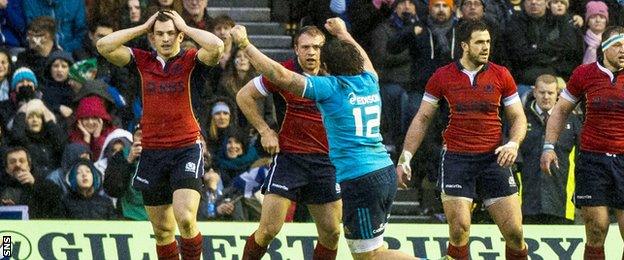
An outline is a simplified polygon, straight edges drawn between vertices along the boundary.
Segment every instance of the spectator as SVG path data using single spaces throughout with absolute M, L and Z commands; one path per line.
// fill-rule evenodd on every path
M 22 0 L 0 0 L 0 46 L 11 48 L 22 47 L 26 46 L 25 42 L 26 24 L 27 26 L 26 19 L 22 6 Z
M 82 159 L 90 160 L 92 158 L 91 153 L 88 146 L 84 144 L 80 143 L 68 143 L 64 148 L 61 161 L 61 167 L 57 169 L 48 175 L 46 179 L 51 181 L 62 189 L 62 194 L 67 194 L 69 190 L 69 187 L 65 179 L 66 174 L 70 171 L 72 166 Z
M 70 53 L 81 46 L 87 32 L 86 23 L 85 5 L 83 0 L 23 0 L 23 5 L 28 23 L 32 22 L 39 17 L 45 16 L 49 16 L 56 20 L 58 30 L 56 36 L 59 45 L 66 51 Z
M 40 99 L 33 99 L 21 107 L 16 114 L 11 132 L 11 139 L 13 144 L 25 147 L 29 152 L 29 154 L 32 159 L 32 165 L 37 167 L 39 174 L 45 177 L 51 172 L 59 167 L 63 147 L 67 138 L 66 134 L 57 123 L 54 115 L 44 104 Z
M 209 30 L 212 19 L 209 15 L 207 11 L 208 0 L 182 0 L 184 9 L 182 16 L 186 22 L 188 26 L 196 28 L 203 30 Z
M 87 11 L 86 14 L 86 19 L 87 23 L 95 22 L 101 20 L 105 20 L 120 21 L 125 9 L 127 0 L 96 0 L 98 1 L 90 0 L 86 0 L 85 3 Z
M 72 89 L 68 82 L 69 80 L 69 68 L 73 65 L 74 61 L 70 53 L 58 50 L 51 53 L 46 63 L 46 73 L 43 77 L 45 81 L 45 86 L 42 90 L 43 97 L 42 98 L 46 105 L 56 114 L 62 116 L 62 118 L 67 118 L 72 115 L 71 102 L 74 96 Z
M 56 22 L 50 17 L 45 16 L 43 17 L 38 17 L 29 23 L 27 31 L 27 40 L 28 46 L 26 50 L 18 54 L 17 59 L 17 67 L 27 67 L 33 70 L 39 81 L 43 81 L 43 75 L 46 75 L 45 66 L 48 56 L 54 51 L 59 49 L 55 42 L 56 26 Z
M 4 119 L 11 121 L 15 115 L 16 110 L 29 101 L 33 99 L 40 99 L 42 95 L 40 91 L 37 79 L 34 73 L 30 69 L 26 68 L 18 68 L 14 73 L 11 82 L 11 100 L 13 106 L 9 108 L 8 117 Z M 9 121 L 9 128 L 13 124 Z
M 11 81 L 12 63 L 11 56 L 8 50 L 0 47 L 0 118 L 5 119 L 10 118 L 13 110 L 13 105 L 10 99 L 11 87 Z
M 110 158 L 118 153 L 128 149 L 132 146 L 133 142 L 133 134 L 123 129 L 118 128 L 111 132 L 105 139 L 102 151 L 94 164 L 94 165 L 101 173 L 105 173 L 109 163 Z
M 221 147 L 224 142 L 226 133 L 232 129 L 238 129 L 238 110 L 234 103 L 230 99 L 223 97 L 217 97 L 210 101 L 209 101 L 206 107 L 209 108 L 210 113 L 204 118 L 206 118 L 203 129 L 206 131 L 206 142 L 208 145 L 208 149 L 211 154 L 215 155 Z
M 419 21 L 416 6 L 412 0 L 400 0 L 394 2 L 394 11 L 391 16 L 373 30 L 371 37 L 371 47 L 370 52 L 372 61 L 379 75 L 379 79 L 383 106 L 382 105 L 381 127 L 380 131 L 383 137 L 384 143 L 389 152 L 393 153 L 402 142 L 404 135 L 403 130 L 407 127 L 395 127 L 402 122 L 402 108 L 407 105 L 407 96 L 404 88 L 409 87 L 411 58 L 407 49 L 398 54 L 391 54 L 387 47 L 387 40 L 405 28 L 413 25 Z
M 152 14 L 159 10 L 164 9 L 173 10 L 177 12 L 178 13 L 183 13 L 184 8 L 182 2 L 182 0 L 150 0 L 150 1 L 148 5 L 149 14 Z
M 215 168 L 220 174 L 224 187 L 228 187 L 232 184 L 232 180 L 241 173 L 247 171 L 254 162 L 259 159 L 258 153 L 256 147 L 250 141 L 247 132 L 240 129 L 233 129 L 226 133 L 223 143 L 219 151 L 215 155 L 214 164 L 215 162 Z
M 597 59 L 597 50 L 600 45 L 602 38 L 602 34 L 605 30 L 609 20 L 608 19 L 609 16 L 608 9 L 605 3 L 600 1 L 591 1 L 587 3 L 585 18 L 587 22 L 587 29 L 584 37 L 585 47 L 583 59 L 583 64 L 595 63 Z
M 553 16 L 547 12 L 546 0 L 523 0 L 524 11 L 515 14 L 507 29 L 506 38 L 510 63 L 515 80 L 519 83 L 518 90 L 520 96 L 528 91 L 539 75 L 546 74 L 557 75 L 567 79 L 573 70 L 581 61 L 581 44 L 580 37 L 573 25 L 568 22 L 567 18 Z
M 29 207 L 29 218 L 58 218 L 63 216 L 61 205 L 59 204 L 60 190 L 53 183 L 46 181 L 37 174 L 37 169 L 32 166 L 30 156 L 27 150 L 22 147 L 14 147 L 8 149 L 4 155 L 3 160 L 5 164 L 4 172 L 0 176 L 0 205 L 25 205 Z
M 127 106 L 126 100 L 115 87 L 108 85 L 101 80 L 92 80 L 83 78 L 79 75 L 90 75 L 92 76 L 96 74 L 95 68 L 96 64 L 94 59 L 90 59 L 83 63 L 81 61 L 76 63 L 70 70 L 71 84 L 76 92 L 73 102 L 79 103 L 83 98 L 93 96 L 98 97 L 103 103 L 106 109 L 111 115 L 113 125 L 118 126 L 127 121 L 120 122 L 120 118 L 125 119 L 133 116 L 124 114 L 125 113 L 131 113 Z
M 569 0 L 552 0 L 548 2 L 548 6 L 552 15 L 555 16 L 563 17 L 569 22 L 573 24 L 577 28 L 579 28 L 583 26 L 584 22 L 582 17 L 578 15 L 572 15 L 568 13 L 569 4 Z
M 143 221 L 148 220 L 147 214 L 144 207 L 142 193 L 132 186 L 132 177 L 136 171 L 142 148 L 141 144 L 142 130 L 138 127 L 132 136 L 133 142 L 131 146 L 125 146 L 122 151 L 114 153 L 108 161 L 108 166 L 106 169 L 106 177 L 104 180 L 104 189 L 108 195 L 117 198 L 117 207 L 124 218 L 132 220 L 139 220 Z
M 448 63 L 458 57 L 459 50 L 455 50 L 455 46 L 451 43 L 455 42 L 455 22 L 453 18 L 454 5 L 452 0 L 433 0 L 429 2 L 429 14 L 424 21 L 409 26 L 405 26 L 401 31 L 389 40 L 387 47 L 391 54 L 399 54 L 407 48 L 412 59 L 412 64 L 411 68 L 412 82 L 408 88 L 408 92 L 414 92 L 423 93 L 426 82 L 436 69 Z
M 71 219 L 88 220 L 111 220 L 117 218 L 111 199 L 99 194 L 102 177 L 100 172 L 94 167 L 92 162 L 88 160 L 81 160 L 74 165 L 66 177 L 66 181 L 70 188 L 70 192 L 63 197 L 62 203 L 65 214 L 65 218 Z
M 483 4 L 485 8 L 485 15 L 486 19 L 492 21 L 496 21 L 499 28 L 500 32 L 506 32 L 506 27 L 515 11 L 515 7 L 520 3 L 520 0 L 483 0 Z
M 568 200 L 567 186 L 574 184 L 568 182 L 568 176 L 574 172 L 571 167 L 570 154 L 578 144 L 582 120 L 580 115 L 574 113 L 570 115 L 566 121 L 566 125 L 555 147 L 559 160 L 559 167 L 550 170 L 554 173 L 550 175 L 542 173 L 540 166 L 540 157 L 542 150 L 547 121 L 551 113 L 558 96 L 557 80 L 554 76 L 546 74 L 537 78 L 533 92 L 535 99 L 527 103 L 524 108 L 528 124 L 527 134 L 525 140 L 520 146 L 519 153 L 523 160 L 520 170 L 521 174 L 522 194 L 522 208 L 524 224 L 558 224 L 571 223 L 574 219 L 574 208 L 566 208 Z
M 624 2 L 617 0 L 599 0 L 607 5 L 609 11 L 609 15 L 608 20 L 610 21 L 609 25 L 613 25 L 624 26 Z M 578 15 L 582 17 L 586 17 L 586 9 L 587 3 L 595 0 L 581 0 L 577 1 L 570 1 L 570 12 L 574 14 Z
M 220 15 L 213 19 L 211 25 L 210 31 L 218 37 L 224 42 L 224 54 L 219 61 L 221 68 L 225 68 L 227 63 L 230 59 L 230 55 L 232 54 L 232 42 L 230 36 L 230 30 L 235 26 L 235 22 L 227 15 Z
M 80 61 L 93 58 L 96 58 L 96 75 L 82 77 L 86 79 L 99 79 L 105 82 L 109 85 L 118 88 L 123 96 L 128 100 L 132 100 L 136 83 L 134 75 L 130 75 L 129 71 L 125 68 L 120 68 L 113 65 L 109 62 L 97 52 L 96 44 L 99 39 L 111 33 L 117 29 L 117 25 L 116 21 L 109 18 L 103 18 L 98 20 L 94 20 L 89 23 L 89 29 L 88 38 L 90 39 L 84 41 L 82 47 L 74 52 L 73 56 L 76 61 Z
M 145 19 L 147 10 L 144 1 L 134 0 L 127 0 L 123 2 L 122 15 L 120 19 L 120 27 L 123 29 L 134 27 L 139 25 L 143 23 Z M 143 35 L 128 42 L 128 46 L 138 48 L 150 49 L 150 44 L 146 36 Z
M 248 58 L 243 52 L 239 52 L 238 49 L 234 49 L 230 59 L 227 64 L 223 75 L 221 76 L 219 89 L 225 92 L 223 93 L 216 92 L 219 95 L 227 96 L 230 100 L 235 100 L 238 92 L 244 85 L 258 75 L 255 69 L 250 62 Z M 272 95 L 268 95 L 266 99 L 257 101 L 257 106 L 265 121 L 271 126 L 276 125 L 275 112 Z M 245 117 L 240 117 L 238 124 L 240 127 L 245 128 L 250 125 Z M 242 113 L 237 106 L 238 114 Z
M 105 139 L 115 128 L 111 123 L 111 115 L 107 112 L 103 102 L 99 97 L 93 96 L 89 96 L 80 100 L 77 108 L 76 109 L 76 121 L 74 126 L 69 135 L 70 142 L 82 143 L 88 145 L 91 151 L 95 155 L 99 155 L 102 151 Z
M 226 136 L 226 140 L 219 151 L 215 154 L 215 167 L 219 173 L 224 187 L 229 187 L 233 185 L 233 180 L 242 173 L 248 171 L 253 163 L 259 159 L 259 157 L 255 146 L 249 142 L 248 132 L 240 130 L 232 130 Z M 255 203 L 242 203 L 242 201 L 235 203 L 235 210 L 237 213 L 233 216 L 235 220 L 252 221 L 256 221 L 260 219 L 260 210 L 254 206 Z

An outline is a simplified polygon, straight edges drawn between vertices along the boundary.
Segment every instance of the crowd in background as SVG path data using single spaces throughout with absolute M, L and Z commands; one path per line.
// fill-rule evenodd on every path
M 208 0 L 0 0 L 0 147 L 2 156 L 0 180 L 0 205 L 28 205 L 30 218 L 147 220 L 141 194 L 130 185 L 141 154 L 141 99 L 138 74 L 134 71 L 112 65 L 97 53 L 96 41 L 114 31 L 141 24 L 153 13 L 163 8 L 177 10 L 190 26 L 213 32 L 226 43 L 225 54 L 216 67 L 197 67 L 192 74 L 192 104 L 205 141 L 206 172 L 199 219 L 258 221 L 262 198 L 258 191 L 271 159 L 259 145 L 258 136 L 237 107 L 235 100 L 237 91 L 258 74 L 243 53 L 232 47 L 228 32 L 236 22 L 227 16 L 210 17 L 207 12 Z M 458 59 L 462 55 L 454 30 L 465 20 L 482 20 L 488 25 L 491 38 L 490 60 L 508 67 L 515 78 L 529 124 L 527 138 L 521 146 L 515 170 L 523 186 L 523 213 L 528 223 L 566 223 L 574 219 L 574 210 L 568 206 L 571 166 L 577 146 L 583 112 L 581 107 L 570 117 L 556 150 L 560 159 L 559 172 L 548 177 L 540 172 L 539 163 L 546 121 L 561 89 L 576 66 L 597 61 L 602 33 L 608 25 L 624 25 L 624 2 L 615 0 L 594 1 L 578 0 L 389 0 L 358 1 L 353 0 L 314 0 L 310 1 L 288 1 L 289 19 L 299 26 L 314 25 L 321 27 L 326 18 L 340 16 L 346 21 L 352 33 L 367 50 L 379 74 L 383 105 L 381 130 L 387 150 L 396 159 L 408 127 L 420 104 L 427 81 L 436 69 Z M 423 180 L 435 183 L 442 144 L 441 134 L 446 124 L 448 109 L 442 108 L 413 162 L 414 176 L 412 186 L 422 194 Z M 256 104 L 267 122 L 275 128 L 279 126 L 273 99 Z M 149 41 L 145 35 L 132 41 L 131 47 L 151 49 Z M 287 218 L 306 220 L 305 215 L 295 206 Z M 183 41 L 183 48 L 197 48 L 191 39 Z

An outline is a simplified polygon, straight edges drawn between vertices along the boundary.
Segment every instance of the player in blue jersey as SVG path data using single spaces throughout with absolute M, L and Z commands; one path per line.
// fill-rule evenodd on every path
M 337 17 L 326 20 L 325 28 L 337 38 L 326 42 L 321 52 L 321 62 L 333 76 L 312 76 L 306 77 L 291 71 L 261 53 L 257 48 L 250 44 L 244 26 L 236 25 L 231 32 L 233 41 L 246 53 L 254 67 L 276 86 L 290 92 L 316 101 L 322 115 L 328 138 L 330 159 L 336 168 L 336 179 L 341 188 L 343 200 L 343 217 L 344 233 L 354 259 L 415 259 L 399 251 L 387 250 L 383 245 L 383 235 L 396 191 L 397 182 L 395 169 L 384 146 L 379 132 L 381 105 L 379 92 L 378 77 L 367 54 L 348 32 L 343 21 Z

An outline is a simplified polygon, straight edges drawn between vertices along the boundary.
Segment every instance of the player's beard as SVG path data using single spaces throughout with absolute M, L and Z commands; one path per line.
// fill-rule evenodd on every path
M 480 53 L 476 53 L 469 52 L 468 58 L 470 62 L 474 64 L 475 68 L 476 67 L 483 65 L 487 63 L 489 59 L 489 53 L 484 61 L 483 59 L 482 61 Z

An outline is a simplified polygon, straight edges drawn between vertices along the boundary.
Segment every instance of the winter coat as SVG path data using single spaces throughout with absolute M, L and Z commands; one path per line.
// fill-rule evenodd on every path
M 86 143 L 83 138 L 83 132 L 78 128 L 77 121 L 69 135 L 70 142 L 82 143 L 88 145 L 93 155 L 99 155 L 103 148 L 107 136 L 116 128 L 111 125 L 111 116 L 106 110 L 105 106 L 101 98 L 96 96 L 90 96 L 82 99 L 75 111 L 76 119 L 78 120 L 89 117 L 97 117 L 102 118 L 104 124 L 99 137 L 92 139 L 90 143 Z M 97 159 L 96 157 L 92 157 L 93 161 Z
M 508 50 L 508 56 L 514 78 L 518 83 L 528 85 L 533 85 L 537 77 L 546 73 L 561 76 L 566 79 L 569 77 L 573 69 L 581 63 L 583 55 L 582 50 L 583 43 L 581 36 L 571 23 L 570 24 L 565 16 L 558 17 L 547 14 L 540 18 L 532 18 L 524 12 L 520 12 L 515 14 L 507 28 L 505 36 Z
M 57 36 L 56 34 L 57 43 L 66 51 L 70 53 L 81 46 L 83 40 L 86 40 L 87 27 L 84 0 L 23 0 L 23 5 L 28 23 L 41 16 L 49 16 L 55 19 L 57 26 Z
M 121 211 L 124 218 L 135 220 L 147 220 L 147 214 L 144 207 L 143 197 L 141 192 L 132 187 L 132 177 L 136 171 L 137 167 L 137 160 L 133 163 L 128 163 L 127 159 L 130 149 L 126 148 L 121 152 L 116 154 L 111 157 L 108 162 L 108 166 L 106 169 L 106 177 L 104 181 L 104 189 L 106 193 L 113 197 L 119 198 L 118 203 L 118 207 L 121 207 Z
M 551 167 L 552 176 L 541 172 L 540 161 L 544 141 L 545 129 L 545 123 L 535 109 L 536 105 L 536 101 L 529 101 L 524 109 L 528 125 L 526 137 L 518 150 L 522 160 L 522 164 L 520 170 L 521 174 L 522 192 L 522 209 L 523 215 L 530 215 L 547 214 L 566 218 L 566 212 L 567 194 L 566 189 L 569 184 L 567 183 L 569 174 L 574 174 L 574 170 L 570 166 L 571 164 L 570 159 L 574 159 L 578 151 L 579 136 L 582 123 L 582 119 L 580 115 L 575 113 L 570 114 L 566 121 L 565 126 L 555 146 L 555 151 L 557 155 L 559 163 L 559 168 Z M 571 154 L 574 150 L 575 154 Z
M 371 38 L 371 47 L 370 56 L 374 65 L 378 72 L 380 83 L 393 83 L 400 84 L 406 87 L 410 80 L 411 58 L 407 49 L 397 54 L 391 54 L 388 49 L 387 42 L 391 37 L 399 32 L 398 26 L 394 24 L 395 19 L 400 19 L 396 16 L 392 17 L 379 25 L 372 31 Z
M 67 135 L 58 124 L 52 121 L 47 122 L 43 122 L 42 130 L 38 133 L 33 133 L 28 130 L 26 119 L 26 114 L 19 112 L 15 117 L 11 134 L 11 144 L 22 146 L 28 150 L 31 157 L 33 166 L 38 168 L 39 172 L 45 176 L 52 171 L 60 167 L 61 156 L 63 152 L 63 148 L 67 139 Z
M 42 90 L 43 95 L 42 99 L 48 108 L 57 114 L 60 113 L 59 106 L 64 105 L 71 108 L 71 102 L 74 96 L 74 93 L 71 87 L 68 83 L 68 79 L 62 82 L 58 82 L 53 79 L 51 75 L 51 69 L 52 65 L 57 59 L 61 59 L 67 61 L 70 67 L 74 61 L 70 53 L 62 51 L 54 51 L 48 56 L 45 68 L 44 80 L 45 86 Z
M 0 175 L 0 198 L 5 199 L 10 199 L 14 201 L 15 205 L 27 205 L 29 209 L 29 218 L 33 219 L 52 218 L 62 218 L 64 215 L 60 201 L 62 194 L 57 185 L 43 178 L 34 172 L 35 181 L 33 185 L 22 185 L 15 179 L 11 177 L 3 171 Z
M 77 219 L 104 220 L 117 219 L 111 199 L 104 196 L 99 193 L 101 188 L 102 178 L 101 174 L 89 160 L 82 160 L 75 164 L 67 175 L 66 180 L 70 187 L 70 191 L 62 200 L 63 207 L 66 215 L 65 217 L 69 219 Z M 86 197 L 79 192 L 79 188 L 77 182 L 77 170 L 80 165 L 86 165 L 90 168 L 93 175 L 93 186 L 94 192 L 90 197 Z

